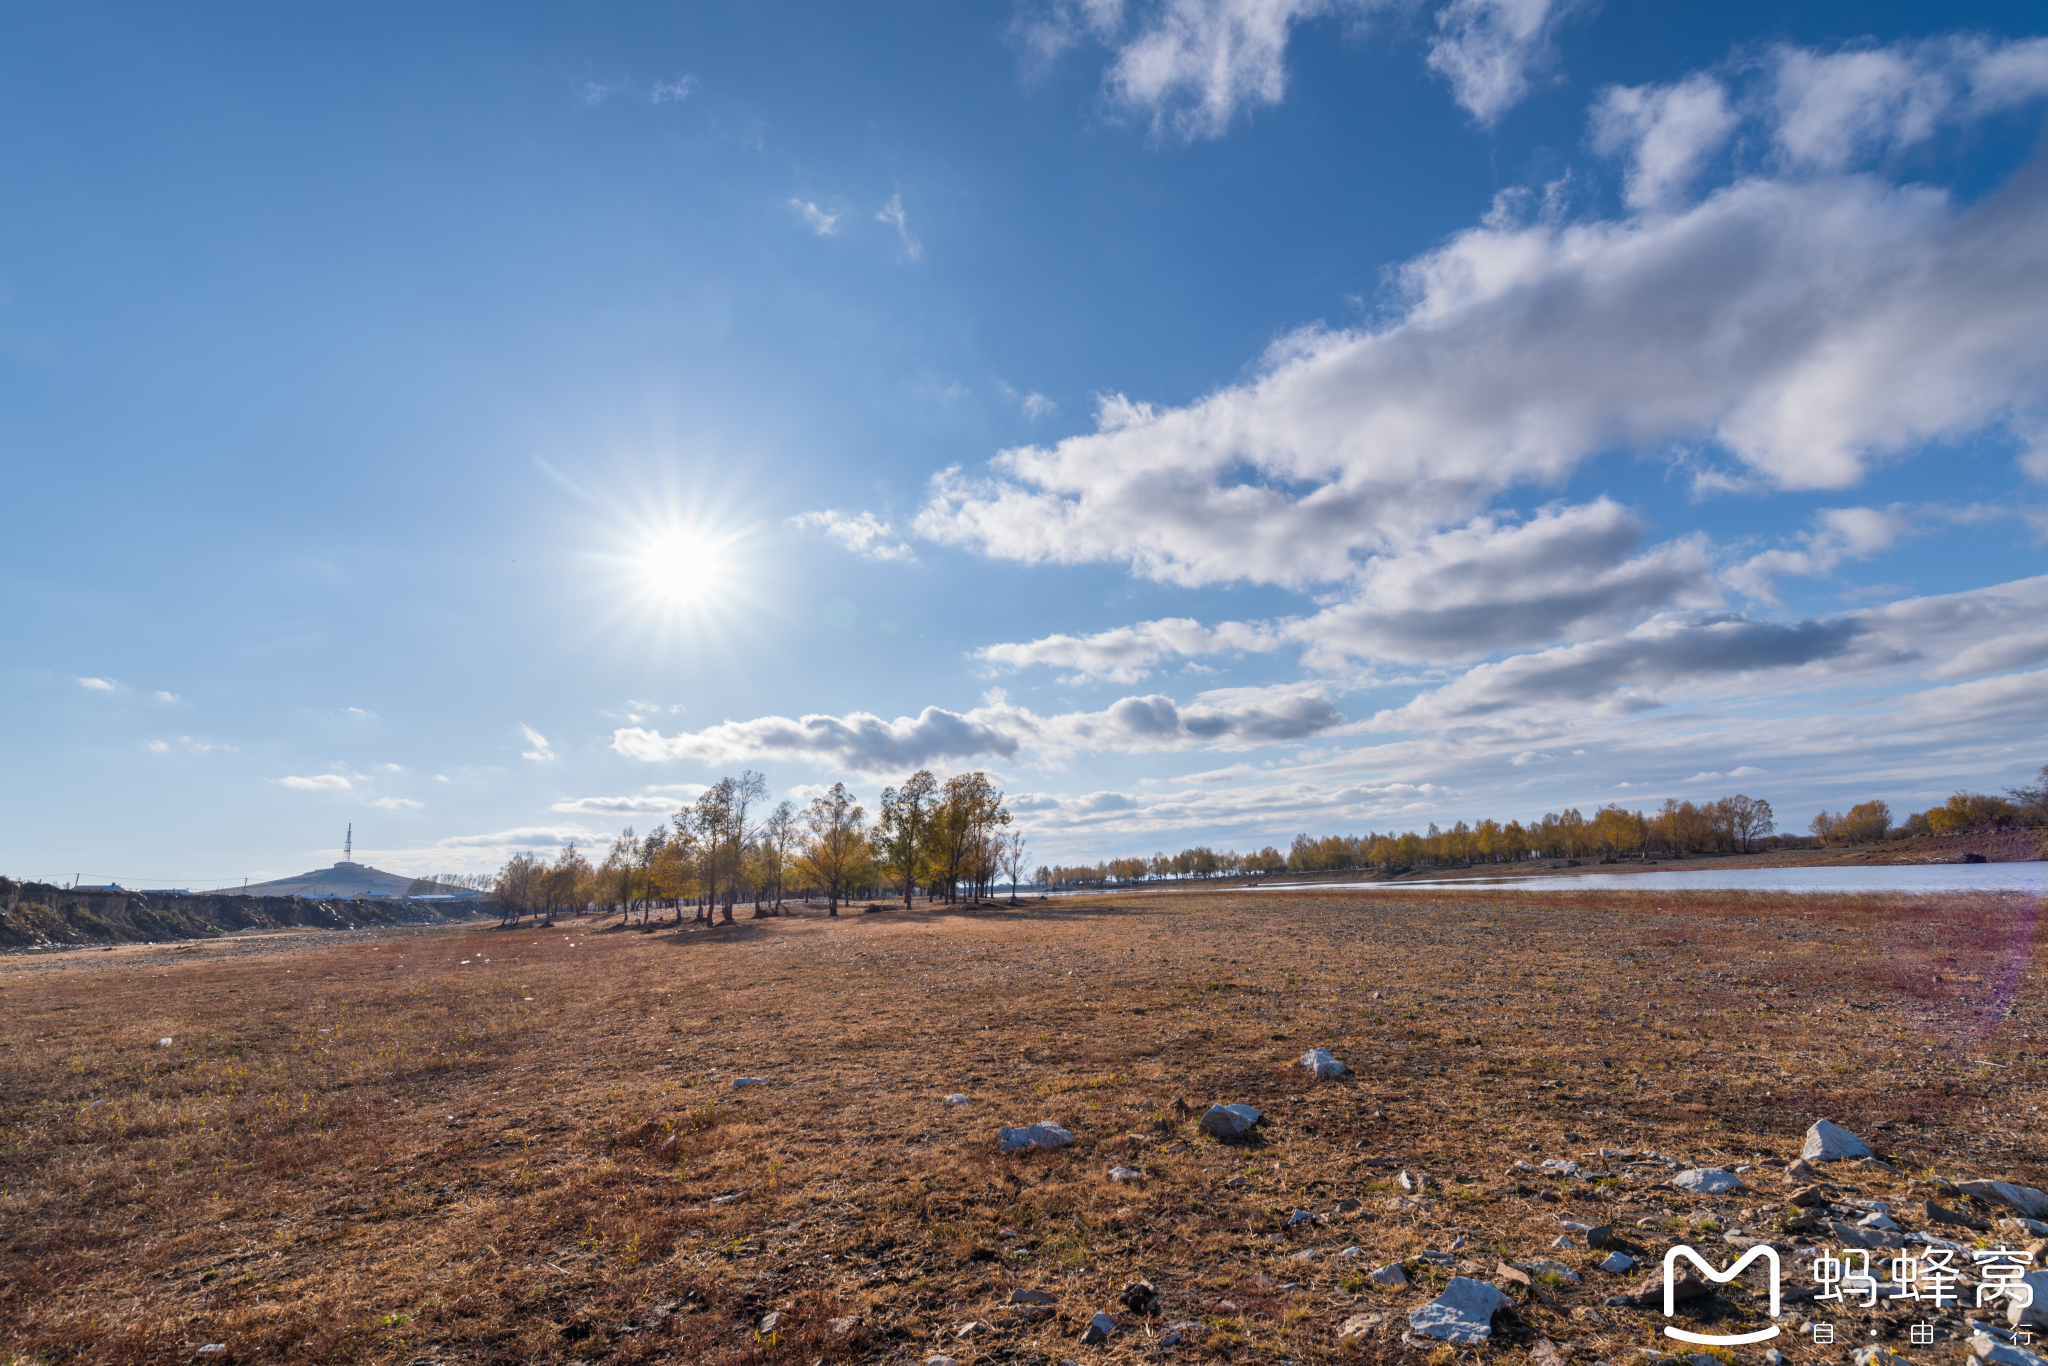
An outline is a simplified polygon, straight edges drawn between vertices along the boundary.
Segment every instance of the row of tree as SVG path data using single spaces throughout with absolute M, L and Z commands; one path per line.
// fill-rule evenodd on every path
M 1618 858 L 1656 853 L 1671 855 L 1750 852 L 1774 832 L 1775 818 L 1769 801 L 1738 794 L 1705 804 L 1668 799 L 1660 809 L 1647 813 L 1609 804 L 1587 815 L 1574 807 L 1529 822 L 1485 820 L 1473 824 L 1462 820 L 1447 830 L 1432 822 L 1424 832 L 1394 832 L 1317 838 L 1301 833 L 1285 854 L 1270 845 L 1254 853 L 1218 852 L 1201 845 L 1178 854 L 1116 859 L 1093 865 L 1040 867 L 1036 876 L 1041 885 L 1072 886 L 1189 878 L 1362 870 L 1396 872 L 1411 868 L 1518 862 L 1538 858 Z
M 831 916 L 844 898 L 871 895 L 884 884 L 900 888 L 907 908 L 917 888 L 947 900 L 988 894 L 1006 872 L 1014 891 L 1025 857 L 1026 839 L 1010 827 L 1011 814 L 985 772 L 967 772 L 942 781 L 923 769 L 898 786 L 884 789 L 874 821 L 842 782 L 800 808 L 787 799 L 768 809 L 766 779 L 755 771 L 724 778 L 645 837 L 627 827 L 595 864 L 571 841 L 551 863 L 532 853 L 515 854 L 492 880 L 493 897 L 507 919 L 600 907 L 646 921 L 656 912 L 692 908 L 695 921 L 732 923 L 734 905 L 751 898 L 755 917 L 781 913 L 790 895 L 825 898 Z
M 1893 827 L 1890 807 L 1880 800 L 1859 804 L 1840 814 L 1821 810 L 1809 827 L 1813 835 L 1827 845 L 1872 843 L 1888 838 L 1903 838 L 1915 835 L 1949 835 L 1988 825 L 2048 826 L 2048 764 L 2043 766 L 2034 783 L 2006 790 L 2003 796 L 1958 790 L 1942 805 L 1908 815 L 1901 825 Z

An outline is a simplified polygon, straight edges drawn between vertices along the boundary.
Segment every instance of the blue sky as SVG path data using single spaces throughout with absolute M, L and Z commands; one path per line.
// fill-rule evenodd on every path
M 512 852 L 647 828 L 717 775 L 752 766 L 797 799 L 842 778 L 866 796 L 914 767 L 995 772 L 1044 861 L 1347 832 L 1747 790 L 1800 829 L 1815 811 L 1882 796 L 1900 810 L 2023 779 L 2048 759 L 2048 39 L 2032 5 L 1563 5 L 1544 0 L 1066 0 L 1017 6 L 357 7 L 320 16 L 261 7 L 14 6 L 0 12 L 0 448 L 5 457 L 0 870 L 205 886 L 327 863 L 351 821 L 360 857 L 400 871 L 487 870 Z

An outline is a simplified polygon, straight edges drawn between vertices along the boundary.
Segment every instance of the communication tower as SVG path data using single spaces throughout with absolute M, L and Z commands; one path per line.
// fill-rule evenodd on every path
M 347 830 L 344 851 L 344 862 L 352 861 L 352 822 L 349 822 Z

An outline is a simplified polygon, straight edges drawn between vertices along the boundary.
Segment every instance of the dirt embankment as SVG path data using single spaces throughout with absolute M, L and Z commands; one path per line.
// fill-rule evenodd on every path
M 237 931 L 291 927 L 338 929 L 374 925 L 438 924 L 495 914 L 495 907 L 474 902 L 461 904 L 363 900 L 343 901 L 292 897 L 87 891 L 0 879 L 0 950 L 15 951 L 51 946 L 212 938 Z

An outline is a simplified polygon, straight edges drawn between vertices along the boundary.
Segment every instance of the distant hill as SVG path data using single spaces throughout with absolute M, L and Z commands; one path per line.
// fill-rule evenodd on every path
M 342 861 L 329 868 L 239 888 L 221 889 L 221 894 L 277 897 L 282 896 L 314 897 L 403 896 L 414 881 L 413 877 L 386 872 L 360 863 Z

